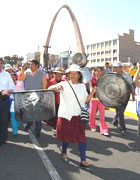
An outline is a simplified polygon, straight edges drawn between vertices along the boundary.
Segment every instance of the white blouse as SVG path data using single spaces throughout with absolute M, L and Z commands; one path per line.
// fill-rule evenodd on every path
M 70 121 L 72 117 L 73 116 L 77 116 L 81 114 L 81 110 L 78 103 L 73 91 L 67 81 L 63 81 L 55 85 L 50 86 L 52 87 L 56 87 L 60 85 L 63 87 L 63 90 L 60 91 L 60 103 L 58 113 L 58 117 L 61 117 L 66 119 Z M 85 106 L 85 102 L 88 95 L 85 84 L 77 83 L 79 84 L 72 84 L 71 81 L 69 81 L 71 84 L 74 90 L 81 105 L 83 107 Z

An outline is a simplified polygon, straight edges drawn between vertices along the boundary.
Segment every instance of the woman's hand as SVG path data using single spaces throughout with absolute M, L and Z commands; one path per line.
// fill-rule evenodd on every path
M 53 85 L 49 87 L 48 90 L 60 91 L 63 90 L 63 89 L 62 85 L 56 85 L 58 86 Z
M 63 89 L 62 85 L 60 85 L 54 88 L 55 91 L 59 91 L 63 90 Z

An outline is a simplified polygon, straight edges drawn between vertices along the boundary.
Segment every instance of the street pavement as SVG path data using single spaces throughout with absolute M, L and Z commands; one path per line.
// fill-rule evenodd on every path
M 97 132 L 91 132 L 87 124 L 86 130 L 87 144 L 87 160 L 90 165 L 90 170 L 81 169 L 79 166 L 80 159 L 79 158 L 79 153 L 77 144 L 70 144 L 68 150 L 68 156 L 70 160 L 68 164 L 62 162 L 60 157 L 61 151 L 61 144 L 53 135 L 52 129 L 45 124 L 43 124 L 43 128 L 40 139 L 36 139 L 33 134 L 35 129 L 32 126 L 32 130 L 27 133 L 22 130 L 22 125 L 18 137 L 13 137 L 11 132 L 11 128 L 9 126 L 9 135 L 7 144 L 1 147 L 0 148 L 0 180 L 52 180 L 50 179 L 59 180 L 116 180 L 140 180 L 140 136 L 137 136 L 137 127 L 138 123 L 137 119 L 131 116 L 126 115 L 125 118 L 127 129 L 127 135 L 125 136 L 120 135 L 120 130 L 112 125 L 112 119 L 116 113 L 111 110 L 106 110 L 106 121 L 109 127 L 110 137 L 106 137 L 99 134 L 99 117 L 98 113 L 96 119 L 97 125 Z

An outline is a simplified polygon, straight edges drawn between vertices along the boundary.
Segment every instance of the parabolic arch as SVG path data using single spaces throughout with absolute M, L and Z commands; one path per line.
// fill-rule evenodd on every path
M 78 23 L 74 14 L 68 5 L 63 5 L 57 12 L 53 18 L 48 34 L 46 42 L 44 46 L 44 51 L 45 53 L 47 51 L 48 53 L 48 49 L 50 41 L 51 36 L 55 21 L 56 21 L 57 16 L 61 10 L 61 9 L 66 8 L 70 15 L 72 20 L 75 32 L 77 44 L 78 53 L 79 52 L 83 54 L 85 53 L 85 49 L 83 43 L 81 34 L 80 29 Z

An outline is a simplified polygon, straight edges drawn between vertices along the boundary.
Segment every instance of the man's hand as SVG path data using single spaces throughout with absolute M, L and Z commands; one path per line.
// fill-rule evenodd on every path
M 2 96 L 7 95 L 9 95 L 9 90 L 5 89 L 6 90 L 2 90 L 1 94 Z

